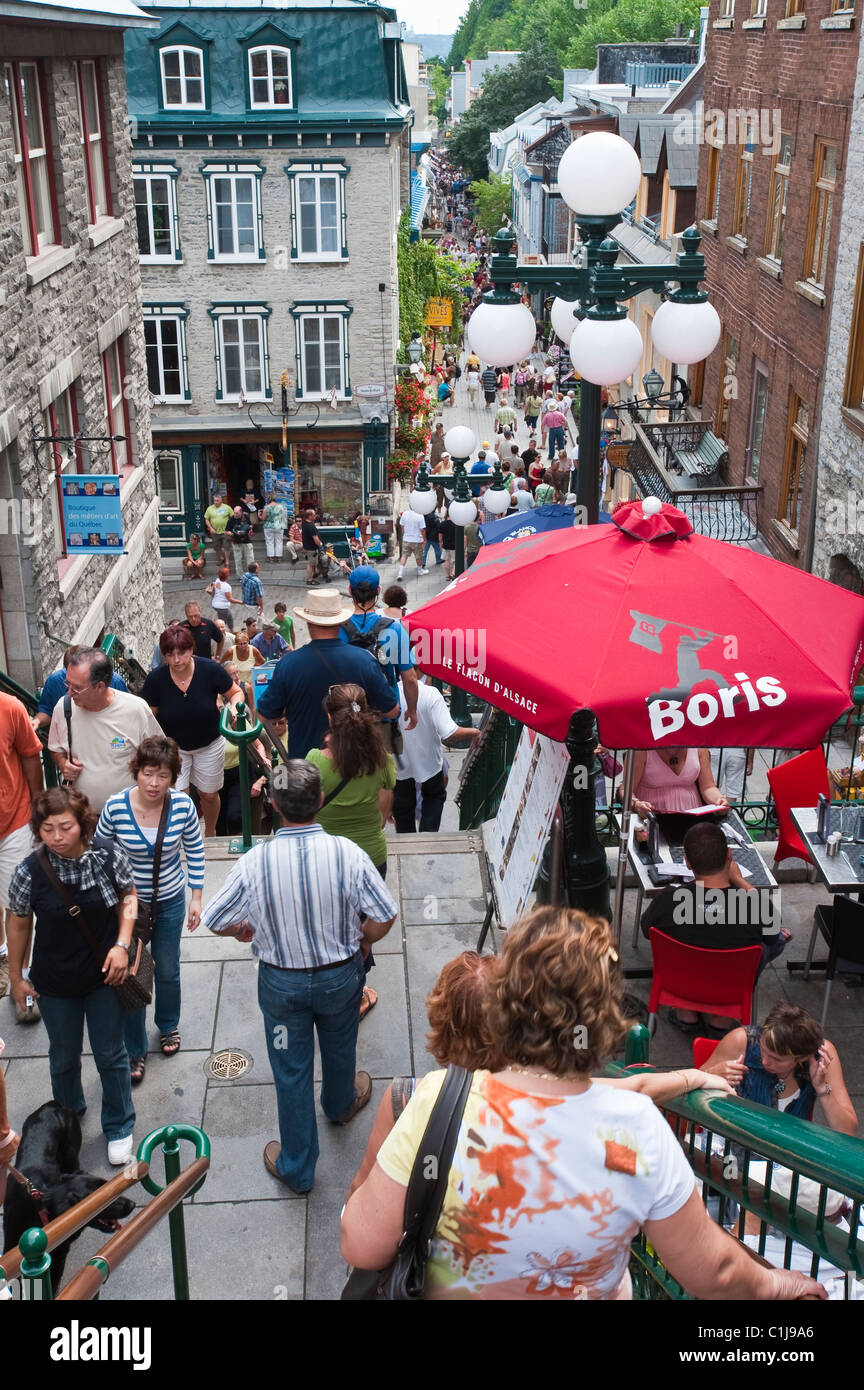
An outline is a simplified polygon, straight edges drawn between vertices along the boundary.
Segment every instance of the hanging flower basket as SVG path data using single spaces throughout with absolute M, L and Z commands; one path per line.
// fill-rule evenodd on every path
M 410 483 L 417 465 L 413 453 L 398 449 L 388 457 L 386 463 L 386 474 L 389 483 L 397 482 L 403 485 Z

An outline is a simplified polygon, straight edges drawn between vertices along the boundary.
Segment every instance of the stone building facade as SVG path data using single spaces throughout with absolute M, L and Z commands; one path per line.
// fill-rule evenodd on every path
M 703 131 L 697 200 L 710 296 L 723 322 L 722 341 L 705 366 L 701 413 L 730 447 L 729 483 L 760 485 L 759 529 L 766 546 L 778 559 L 809 569 L 813 536 L 819 409 L 835 283 L 837 240 L 847 172 L 847 149 L 860 42 L 859 22 L 852 7 L 821 0 L 792 5 L 778 0 L 712 0 L 706 54 Z
M 858 72 L 846 161 L 846 195 L 840 220 L 835 278 L 822 390 L 817 499 L 814 517 L 813 573 L 864 595 L 864 195 L 864 66 Z
M 0 91 L 0 483 L 1 666 L 24 687 L 34 690 L 57 664 L 67 642 L 98 644 L 110 631 L 135 651 L 149 655 L 163 621 L 155 490 L 135 232 L 123 52 L 123 25 L 150 25 L 148 18 L 125 3 L 112 12 L 109 0 L 95 13 L 58 8 L 51 25 L 32 23 L 25 0 L 2 0 L 0 7 L 0 58 L 6 77 Z M 115 476 L 121 502 L 123 553 L 68 554 L 58 480 L 79 472 Z
M 133 165 L 163 553 L 181 552 L 190 533 L 203 531 L 203 512 L 217 492 L 236 504 L 250 478 L 258 491 L 283 495 L 290 513 L 311 505 L 337 542 L 357 511 L 367 509 L 370 492 L 383 491 L 398 333 L 396 230 L 409 197 L 411 117 L 396 15 L 349 0 L 330 5 L 262 8 L 259 4 L 210 5 L 189 10 L 150 4 L 159 29 L 127 34 L 126 55 L 133 137 Z

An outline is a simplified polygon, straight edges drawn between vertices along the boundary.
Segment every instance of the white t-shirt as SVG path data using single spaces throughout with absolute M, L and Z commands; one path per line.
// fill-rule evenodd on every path
M 405 543 L 409 544 L 422 542 L 424 529 L 423 518 L 420 514 L 409 508 L 400 515 L 399 523 L 403 530 L 403 539 Z
M 631 1239 L 645 1221 L 666 1219 L 681 1210 L 695 1189 L 695 1178 L 668 1123 L 648 1097 L 596 1083 L 578 1095 L 536 1097 L 484 1071 L 475 1073 L 465 1110 L 427 1271 L 430 1297 L 494 1299 L 615 1299 L 628 1266 Z M 424 1077 L 378 1154 L 377 1161 L 387 1175 L 404 1187 L 445 1073 L 439 1070 Z
M 228 583 L 217 578 L 213 582 L 212 607 L 217 610 L 227 611 L 231 607 L 230 600 L 232 592 L 231 587 Z
M 143 737 L 163 734 L 163 730 L 145 701 L 131 693 L 114 690 L 112 700 L 103 711 L 91 711 L 78 708 L 73 700 L 71 709 L 72 755 L 84 765 L 75 783 L 76 789 L 86 795 L 96 810 L 101 810 L 109 796 L 129 786 L 134 779 L 128 765 Z M 68 731 L 61 697 L 54 709 L 49 730 L 48 746 L 51 751 L 68 750 Z
M 423 782 L 434 776 L 443 767 L 444 753 L 440 740 L 450 737 L 458 729 L 458 725 L 454 722 L 441 692 L 422 681 L 418 685 L 417 727 L 409 731 L 402 726 L 403 744 L 403 753 L 397 757 L 397 778 L 404 780 L 410 778 Z M 407 708 L 404 692 L 400 685 L 400 699 L 403 714 Z

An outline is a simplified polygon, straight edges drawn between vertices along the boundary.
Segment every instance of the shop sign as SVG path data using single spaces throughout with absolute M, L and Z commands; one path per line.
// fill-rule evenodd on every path
M 429 298 L 426 303 L 425 316 L 426 325 L 430 327 L 449 327 L 452 323 L 452 304 L 449 298 Z
M 67 555 L 100 553 L 123 554 L 122 510 L 119 489 L 119 477 L 115 474 L 75 474 L 61 478 L 64 537 Z

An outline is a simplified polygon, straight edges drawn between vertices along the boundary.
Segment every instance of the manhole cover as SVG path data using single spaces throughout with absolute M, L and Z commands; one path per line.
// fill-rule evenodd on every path
M 249 1071 L 254 1063 L 251 1055 L 237 1048 L 229 1048 L 217 1052 L 211 1055 L 205 1064 L 205 1073 L 213 1079 L 222 1080 L 235 1080 Z

